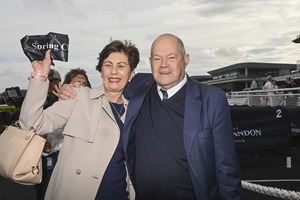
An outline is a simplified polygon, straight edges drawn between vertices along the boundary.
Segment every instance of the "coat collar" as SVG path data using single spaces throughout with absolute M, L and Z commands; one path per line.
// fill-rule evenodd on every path
M 192 100 L 193 99 L 197 100 L 196 99 L 201 101 L 202 97 L 201 99 L 201 89 L 198 88 L 202 88 L 198 86 L 202 84 L 192 80 L 188 75 L 187 80 L 187 89 L 186 93 L 188 97 L 189 96 Z
M 202 102 L 201 87 L 201 83 L 198 83 L 188 77 L 186 93 L 185 103 L 185 107 L 184 128 L 184 143 L 187 156 L 191 153 L 191 151 L 194 141 L 196 141 L 196 135 L 201 128 L 201 122 Z

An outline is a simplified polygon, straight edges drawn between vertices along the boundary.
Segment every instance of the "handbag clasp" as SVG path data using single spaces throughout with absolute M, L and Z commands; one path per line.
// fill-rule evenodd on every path
M 32 174 L 37 175 L 35 174 L 39 174 L 39 166 L 32 166 Z

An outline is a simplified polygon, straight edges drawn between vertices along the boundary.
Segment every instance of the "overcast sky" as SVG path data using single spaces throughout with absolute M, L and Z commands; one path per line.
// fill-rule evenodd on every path
M 108 0 L 10 0 L 12 1 L 1 1 L 0 12 L 1 38 L 0 43 L 0 92 L 9 87 L 18 86 L 22 89 L 26 89 L 28 84 L 27 78 L 32 70 L 31 64 L 21 49 L 20 39 L 26 35 L 42 35 L 52 32 L 67 34 L 69 38 L 69 62 L 56 61 L 53 68 L 61 72 L 62 76 L 72 68 L 80 67 L 86 69 L 93 87 L 102 83 L 99 73 L 95 70 L 98 54 L 110 39 L 129 39 L 140 49 L 141 61 L 136 72 L 150 72 L 148 61 L 150 46 L 153 40 L 159 35 L 166 32 L 175 34 L 182 39 L 191 58 L 187 71 L 190 76 L 204 74 L 208 71 L 238 63 L 245 62 L 296 63 L 300 58 L 300 45 L 292 42 L 300 33 L 300 0 L 234 0 L 230 1 L 220 0 L 183 0 L 179 1 L 163 0 L 122 0 L 118 1 Z

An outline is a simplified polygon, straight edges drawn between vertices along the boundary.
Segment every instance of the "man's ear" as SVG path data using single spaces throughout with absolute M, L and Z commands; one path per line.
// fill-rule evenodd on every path
M 186 66 L 189 64 L 190 59 L 190 55 L 189 54 L 185 54 L 184 57 L 184 59 Z

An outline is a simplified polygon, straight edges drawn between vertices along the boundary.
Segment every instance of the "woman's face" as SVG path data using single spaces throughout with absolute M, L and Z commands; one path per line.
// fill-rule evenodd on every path
M 79 74 L 75 76 L 74 76 L 71 81 L 70 84 L 77 82 L 79 82 L 81 86 L 88 87 L 88 83 L 85 77 L 86 76 L 81 75 L 83 74 Z
M 101 76 L 103 80 L 104 87 L 107 92 L 120 92 L 122 93 L 128 82 L 133 76 L 134 72 L 132 71 L 131 70 L 129 65 L 128 58 L 124 53 L 116 52 L 112 52 L 104 61 L 102 67 Z

